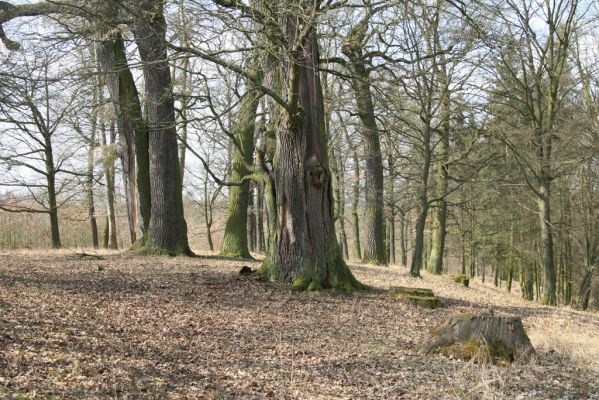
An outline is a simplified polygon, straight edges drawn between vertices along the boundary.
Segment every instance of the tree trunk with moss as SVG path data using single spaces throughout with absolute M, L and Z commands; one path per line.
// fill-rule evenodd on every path
M 319 73 L 319 56 L 314 23 L 305 15 L 313 15 L 313 7 L 319 6 L 304 0 L 300 5 L 306 10 L 305 14 L 286 13 L 283 32 L 287 32 L 289 45 L 278 47 L 282 55 L 280 59 L 281 76 L 285 81 L 282 97 L 285 101 L 285 107 L 281 106 L 281 115 L 277 130 L 277 145 L 273 167 L 276 202 L 277 225 L 273 245 L 259 273 L 268 280 L 291 283 L 294 290 L 314 290 L 329 288 L 350 291 L 364 288 L 354 277 L 344 261 L 335 234 L 333 210 L 333 199 L 325 130 L 323 96 Z M 280 6 L 286 10 L 287 4 L 281 1 Z
M 227 216 L 223 241 L 220 254 L 224 256 L 246 258 L 251 258 L 248 242 L 248 226 L 249 182 L 245 182 L 240 186 L 233 186 L 229 188 Z M 261 92 L 255 88 L 246 93 L 241 101 L 234 141 L 231 174 L 231 181 L 239 182 L 249 173 L 248 166 L 252 164 L 253 156 L 255 123 Z M 256 61 L 250 69 L 250 74 L 255 74 L 260 66 Z
M 170 69 L 169 70 L 166 34 L 166 22 L 164 18 L 163 2 L 156 0 L 137 0 L 133 3 L 141 13 L 135 23 L 134 33 L 144 72 L 146 106 L 149 137 L 151 209 L 151 235 L 143 246 L 147 252 L 192 255 L 188 242 L 186 222 L 184 218 L 181 179 L 176 131 L 175 111 Z

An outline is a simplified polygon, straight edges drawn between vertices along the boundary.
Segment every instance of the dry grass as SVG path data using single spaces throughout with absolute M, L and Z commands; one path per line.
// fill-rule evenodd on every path
M 0 398 L 113 398 L 202 399 L 206 398 L 387 399 L 599 399 L 599 379 L 597 335 L 599 315 L 565 309 L 557 310 L 523 301 L 519 297 L 474 281 L 470 290 L 445 278 L 425 275 L 423 280 L 411 279 L 402 269 L 353 265 L 354 273 L 364 282 L 383 290 L 394 284 L 432 288 L 448 307 L 429 311 L 390 299 L 384 292 L 353 295 L 334 293 L 291 293 L 284 287 L 237 275 L 244 262 L 210 258 L 139 257 L 102 251 L 103 260 L 75 259 L 72 250 L 56 252 L 13 252 L 0 254 Z M 534 364 L 494 365 L 418 355 L 413 346 L 426 331 L 457 311 L 474 312 L 490 307 L 500 314 L 520 314 L 539 356 Z

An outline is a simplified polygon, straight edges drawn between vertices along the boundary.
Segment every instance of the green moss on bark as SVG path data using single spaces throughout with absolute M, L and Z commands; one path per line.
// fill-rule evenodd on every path
M 292 291 L 317 291 L 327 289 L 337 290 L 350 293 L 360 291 L 370 290 L 369 287 L 359 282 L 353 275 L 341 255 L 339 247 L 336 244 L 322 262 L 317 262 L 304 260 L 294 277 L 287 278 L 272 260 L 273 258 L 270 254 L 265 260 L 258 272 L 258 276 L 263 279 L 268 281 L 290 283 Z
M 153 241 L 149 232 L 147 232 L 131 246 L 128 251 L 142 255 L 149 256 L 176 256 L 180 255 L 189 256 L 194 256 L 194 254 L 187 245 L 178 245 L 174 248 L 170 249 L 164 248 L 157 245 Z

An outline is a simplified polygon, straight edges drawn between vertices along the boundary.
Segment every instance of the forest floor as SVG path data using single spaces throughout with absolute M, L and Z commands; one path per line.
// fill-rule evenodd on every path
M 79 258 L 74 251 L 0 253 L 0 399 L 71 399 L 94 398 L 131 399 L 223 399 L 240 398 L 349 399 L 599 399 L 599 315 L 567 309 L 555 309 L 521 300 L 518 295 L 474 281 L 468 289 L 444 277 L 425 276 L 420 280 L 409 278 L 404 268 L 352 265 L 352 270 L 361 281 L 380 289 L 401 285 L 432 288 L 446 306 L 432 311 L 391 299 L 385 292 L 350 295 L 332 292 L 292 293 L 285 287 L 257 281 L 254 276 L 242 276 L 237 273 L 243 264 L 257 269 L 259 263 L 206 258 L 139 257 L 128 254 L 103 254 L 103 259 Z M 480 311 L 491 307 L 497 314 L 520 315 L 538 355 L 535 361 L 524 364 L 474 363 L 437 356 L 420 356 L 414 348 L 420 337 L 452 313 Z

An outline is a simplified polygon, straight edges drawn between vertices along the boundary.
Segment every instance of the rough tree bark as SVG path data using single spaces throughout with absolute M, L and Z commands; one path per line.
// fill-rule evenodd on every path
M 151 236 L 144 242 L 144 250 L 151 252 L 192 255 L 188 242 L 186 222 L 184 218 L 181 179 L 179 166 L 174 104 L 171 77 L 168 61 L 166 34 L 166 22 L 164 18 L 163 2 L 156 0 L 136 0 L 132 2 L 141 13 L 135 22 L 134 34 L 141 58 L 144 74 L 150 161 L 149 163 L 151 202 Z
M 319 56 L 315 30 L 315 20 L 305 16 L 313 15 L 320 2 L 303 1 L 296 5 L 302 8 L 301 12 L 291 12 L 286 2 L 279 3 L 285 10 L 283 31 L 287 33 L 287 44 L 278 47 L 281 51 L 281 75 L 285 80 L 283 95 L 285 106 L 281 105 L 282 114 L 278 124 L 276 153 L 273 167 L 276 199 L 277 225 L 275 243 L 260 271 L 261 275 L 270 280 L 292 283 L 293 289 L 298 290 L 330 288 L 351 291 L 364 287 L 353 276 L 343 259 L 336 238 L 334 226 L 331 179 L 324 126 L 324 110 L 322 90 L 319 74 Z

